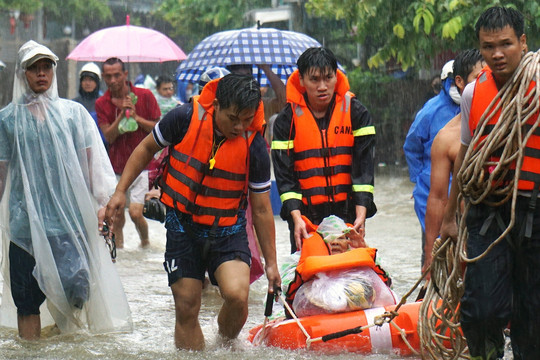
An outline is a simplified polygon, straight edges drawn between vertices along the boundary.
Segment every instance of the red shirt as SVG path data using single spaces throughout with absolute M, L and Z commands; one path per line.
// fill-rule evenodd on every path
M 135 132 L 129 132 L 118 136 L 114 142 L 109 144 L 109 157 L 115 173 L 121 174 L 129 157 L 138 144 L 145 138 L 148 133 L 140 127 Z M 158 104 L 154 96 L 150 90 L 136 87 L 129 83 L 130 89 L 137 97 L 137 102 L 135 106 L 137 114 L 147 120 L 152 121 L 158 121 L 161 115 Z M 111 100 L 111 95 L 108 89 L 104 95 L 97 99 L 95 105 L 99 126 L 113 123 L 122 110 L 114 105 Z

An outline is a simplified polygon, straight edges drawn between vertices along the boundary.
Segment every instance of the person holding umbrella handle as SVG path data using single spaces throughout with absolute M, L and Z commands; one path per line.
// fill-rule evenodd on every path
M 99 126 L 105 138 L 109 144 L 109 156 L 118 180 L 123 172 L 127 161 L 133 151 L 152 129 L 159 119 L 161 115 L 158 103 L 150 90 L 134 87 L 128 80 L 128 73 L 122 60 L 118 58 L 108 58 L 102 66 L 102 76 L 108 88 L 104 95 L 97 99 L 95 106 Z M 135 225 L 141 241 L 140 246 L 146 248 L 149 244 L 148 225 L 143 215 L 143 208 L 145 200 L 145 195 L 149 189 L 148 171 L 144 170 L 129 190 L 129 214 Z M 123 211 L 116 220 L 115 227 L 116 246 L 120 249 L 124 247 L 123 226 L 125 222 Z M 136 122 L 133 127 L 127 122 L 121 122 L 129 118 Z

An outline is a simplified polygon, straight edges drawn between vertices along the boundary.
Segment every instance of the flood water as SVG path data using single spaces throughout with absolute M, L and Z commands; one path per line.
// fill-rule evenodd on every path
M 250 295 L 249 316 L 246 324 L 234 349 L 217 346 L 214 335 L 217 331 L 217 314 L 221 305 L 221 300 L 216 290 L 212 288 L 204 291 L 200 319 L 208 348 L 201 352 L 177 351 L 173 343 L 174 320 L 174 309 L 173 300 L 162 264 L 165 247 L 165 231 L 161 223 L 150 221 L 151 248 L 142 250 L 138 246 L 138 237 L 131 222 L 127 220 L 125 231 L 126 248 L 118 251 L 117 268 L 124 285 L 133 316 L 134 329 L 132 333 L 93 335 L 84 332 L 70 335 L 53 335 L 36 342 L 26 342 L 19 339 L 15 329 L 0 329 L 0 359 L 7 359 L 230 359 L 347 359 L 390 360 L 401 358 L 391 354 L 381 354 L 365 356 L 354 354 L 325 355 L 304 351 L 290 351 L 272 348 L 251 346 L 246 340 L 249 329 L 263 322 L 264 318 L 263 301 L 266 295 L 267 283 L 264 277 L 252 284 Z M 400 296 L 404 295 L 420 276 L 420 227 L 413 210 L 412 187 L 404 170 L 398 169 L 398 174 L 387 175 L 382 168 L 375 182 L 375 198 L 379 213 L 367 221 L 366 241 L 371 246 L 379 249 L 378 255 L 382 265 L 390 274 L 394 282 L 393 290 Z M 276 216 L 278 260 L 289 253 L 288 229 L 285 222 Z M 0 290 L 3 283 L 0 278 Z

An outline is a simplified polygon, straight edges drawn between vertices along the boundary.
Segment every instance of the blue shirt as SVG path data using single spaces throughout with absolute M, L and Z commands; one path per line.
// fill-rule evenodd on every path
M 416 184 L 413 192 L 413 196 L 415 200 L 415 209 L 423 230 L 425 229 L 425 212 L 430 186 L 431 160 L 431 147 L 434 139 L 437 134 L 453 117 L 459 113 L 460 109 L 459 105 L 454 102 L 449 94 L 449 90 L 452 83 L 452 79 L 446 79 L 443 84 L 443 88 L 439 94 L 428 101 L 418 113 L 414 121 L 409 130 L 403 147 L 408 165 L 410 180 Z

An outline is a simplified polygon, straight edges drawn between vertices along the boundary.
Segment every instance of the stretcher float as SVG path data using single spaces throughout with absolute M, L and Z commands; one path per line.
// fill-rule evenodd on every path
M 398 310 L 398 314 L 391 323 L 385 322 L 380 326 L 372 326 L 359 333 L 353 333 L 361 327 L 373 324 L 377 316 L 394 310 L 396 305 L 349 312 L 309 316 L 291 320 L 278 319 L 256 327 L 250 330 L 248 338 L 254 345 L 263 345 L 292 350 L 301 349 L 307 349 L 324 353 L 335 353 L 352 352 L 365 354 L 376 353 L 393 353 L 402 356 L 412 355 L 420 350 L 420 340 L 417 330 L 421 302 L 403 304 Z M 303 325 L 300 327 L 298 321 Z M 338 336 L 349 333 L 348 335 Z M 304 329 L 309 337 L 305 334 Z

